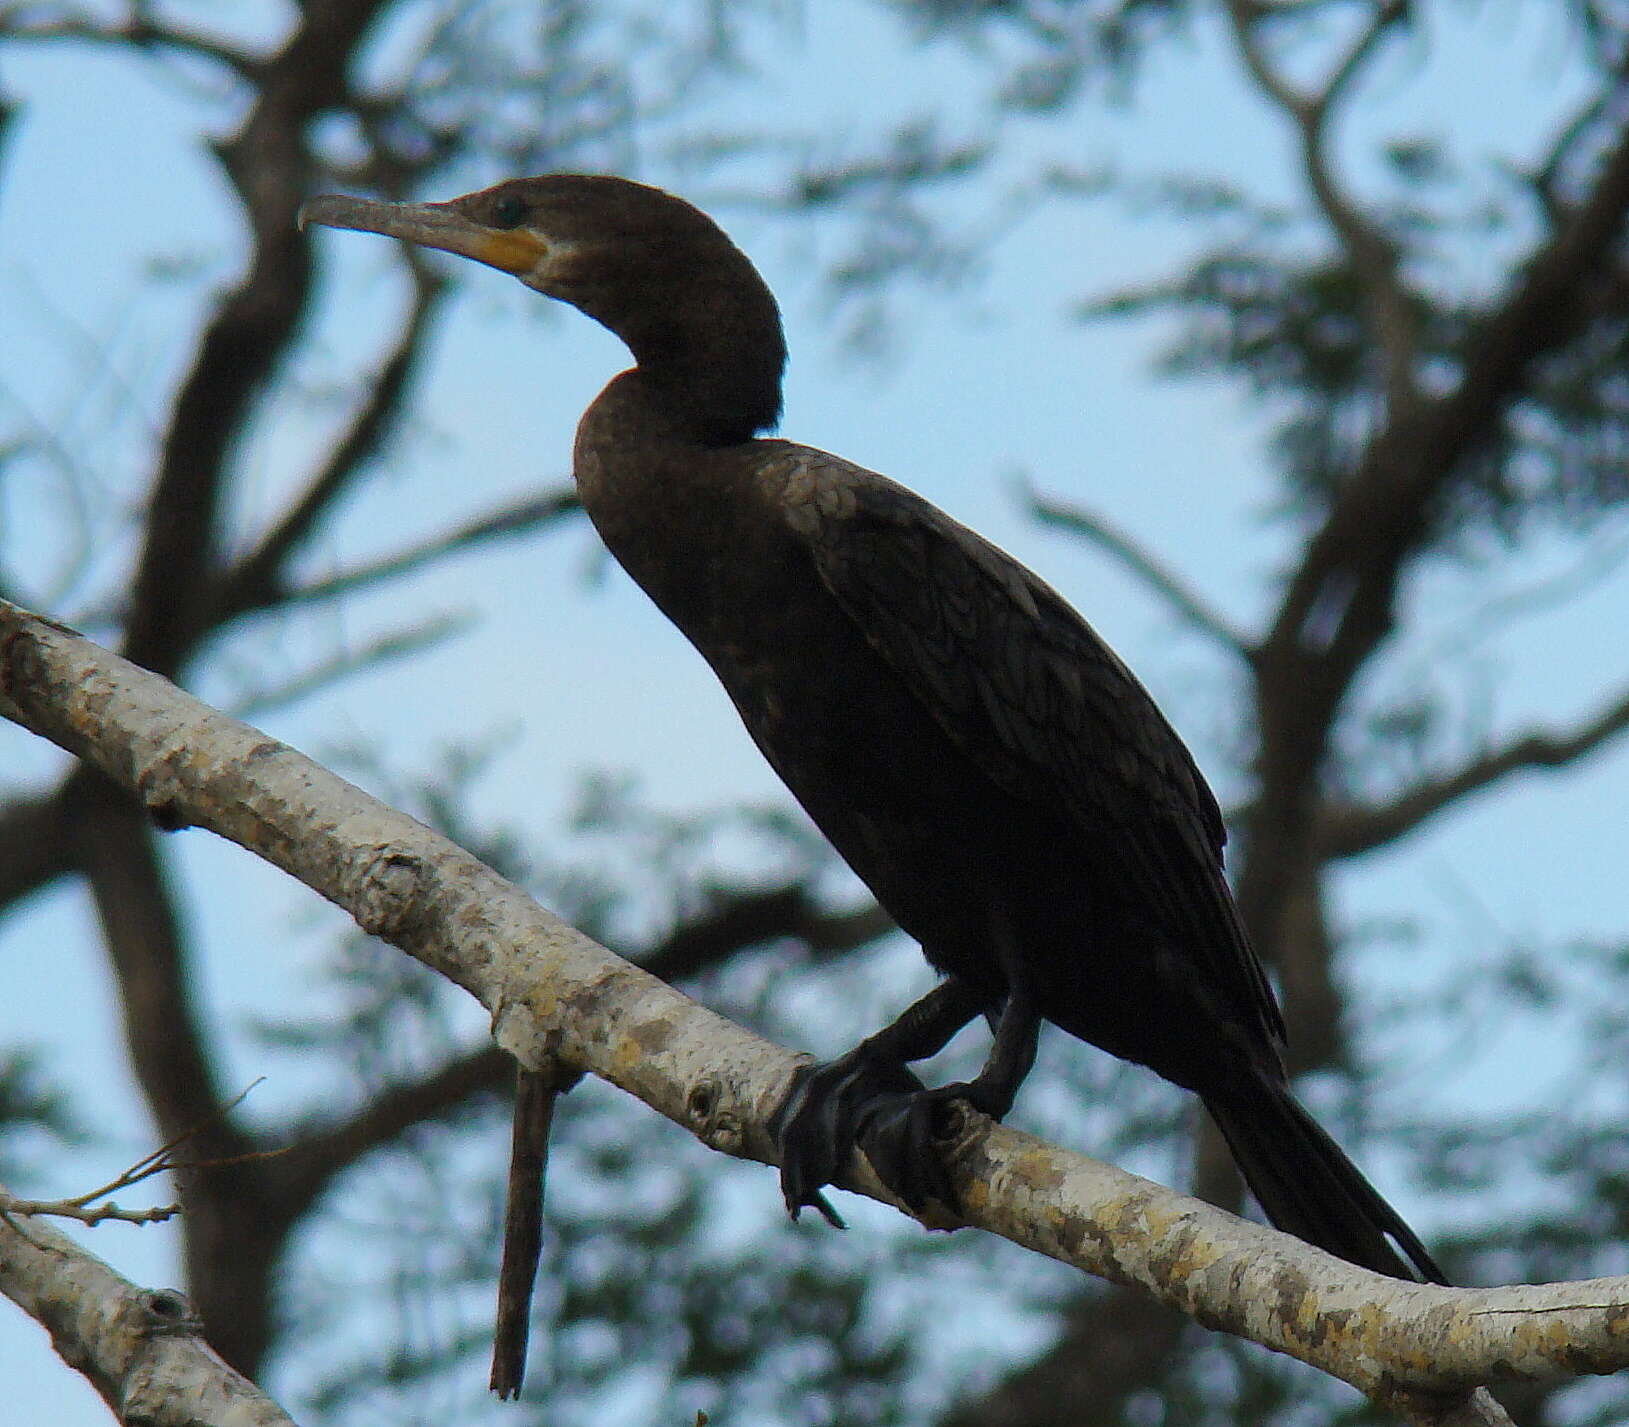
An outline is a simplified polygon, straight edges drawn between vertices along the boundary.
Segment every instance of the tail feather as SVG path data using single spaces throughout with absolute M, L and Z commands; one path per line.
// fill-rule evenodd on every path
M 1229 1146 L 1250 1189 L 1274 1226 L 1352 1263 L 1395 1278 L 1447 1284 L 1446 1277 L 1412 1230 L 1285 1086 L 1262 1076 L 1244 1094 L 1206 1099 L 1206 1104 Z

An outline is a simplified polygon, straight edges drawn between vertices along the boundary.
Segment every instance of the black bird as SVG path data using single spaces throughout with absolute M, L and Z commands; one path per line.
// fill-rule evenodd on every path
M 944 978 L 935 990 L 845 1057 L 802 1073 L 776 1118 L 787 1206 L 817 1205 L 857 1143 L 908 1204 L 952 1198 L 935 1146 L 935 1109 L 956 1098 L 1001 1119 L 1031 1066 L 1042 1019 L 1199 1094 L 1220 1127 L 1249 1185 L 1275 1225 L 1351 1262 L 1390 1276 L 1446 1281 L 1417 1237 L 1289 1092 L 1282 1057 L 1284 1022 L 1223 878 L 1224 826 L 1215 800 L 1185 747 L 1130 670 L 1058 594 L 1018 562 L 904 487 L 820 450 L 760 436 L 779 421 L 785 348 L 777 304 L 754 267 L 707 215 L 668 193 L 614 177 L 555 175 L 510 181 L 442 204 L 393 204 L 327 195 L 310 201 L 301 221 L 380 233 L 479 260 L 583 311 L 624 340 L 637 364 L 612 380 L 580 420 L 573 463 L 582 504 L 613 554 L 713 667 L 765 757 L 827 837 Z M 989 1060 L 973 1081 L 927 1090 L 908 1069 L 981 1014 L 996 1027 Z

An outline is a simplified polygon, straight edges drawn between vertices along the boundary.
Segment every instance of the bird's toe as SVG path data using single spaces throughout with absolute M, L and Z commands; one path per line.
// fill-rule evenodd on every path
M 779 1149 L 781 1186 L 789 1214 L 795 1219 L 803 1207 L 814 1207 L 839 1228 L 841 1222 L 819 1191 L 842 1175 L 859 1140 L 862 1123 L 869 1124 L 876 1113 L 885 1125 L 896 1120 L 895 1102 L 907 1102 L 924 1093 L 921 1083 L 906 1067 L 849 1056 L 831 1062 L 809 1066 L 799 1070 L 785 1099 L 769 1124 Z M 903 1168 L 910 1158 L 902 1146 L 899 1153 L 885 1156 Z M 894 1189 L 893 1175 L 878 1173 Z M 883 1139 L 892 1142 L 898 1137 L 885 1130 Z

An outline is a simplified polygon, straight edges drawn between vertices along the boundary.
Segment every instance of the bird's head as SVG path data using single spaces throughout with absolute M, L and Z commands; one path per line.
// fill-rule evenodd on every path
M 299 223 L 373 232 L 467 257 L 515 276 L 539 293 L 568 302 L 616 333 L 655 383 L 670 386 L 704 408 L 720 406 L 721 379 L 732 388 L 724 404 L 737 409 L 712 419 L 717 434 L 740 440 L 778 420 L 785 349 L 776 301 L 748 259 L 709 217 L 685 201 L 656 188 L 609 176 L 561 174 L 511 180 L 444 203 L 397 203 L 334 195 L 314 197 L 301 210 Z

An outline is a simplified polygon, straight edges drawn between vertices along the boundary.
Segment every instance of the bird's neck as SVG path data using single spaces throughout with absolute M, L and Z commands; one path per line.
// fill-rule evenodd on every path
M 718 483 L 717 471 L 730 465 L 719 459 L 735 448 L 711 444 L 697 434 L 697 422 L 671 375 L 653 374 L 643 364 L 614 378 L 590 405 L 578 424 L 574 450 L 574 474 L 583 506 L 619 560 L 638 559 L 637 553 L 624 547 L 678 539 L 678 531 L 705 517 L 700 511 L 725 495 L 713 489 Z
M 720 599 L 732 588 L 742 588 L 741 562 L 751 567 L 757 548 L 780 528 L 780 521 L 766 520 L 756 474 L 767 449 L 782 443 L 750 440 L 729 446 L 709 445 L 696 440 L 691 422 L 674 414 L 669 399 L 642 367 L 616 376 L 586 411 L 578 427 L 574 453 L 574 473 L 582 505 L 615 558 L 675 623 L 694 639 L 705 640 L 718 619 Z
M 777 353 L 772 367 L 767 359 L 721 343 L 691 343 L 678 352 L 646 354 L 637 367 L 654 416 L 658 409 L 668 440 L 710 448 L 737 445 L 778 424 L 781 409 L 780 358 Z
M 673 437 L 711 448 L 740 444 L 773 427 L 779 420 L 786 351 L 779 313 L 771 293 L 749 261 L 718 233 L 709 244 L 673 245 L 645 255 L 642 264 L 620 270 L 608 261 L 565 274 L 554 293 L 606 326 L 625 342 L 636 361 L 642 388 Z

